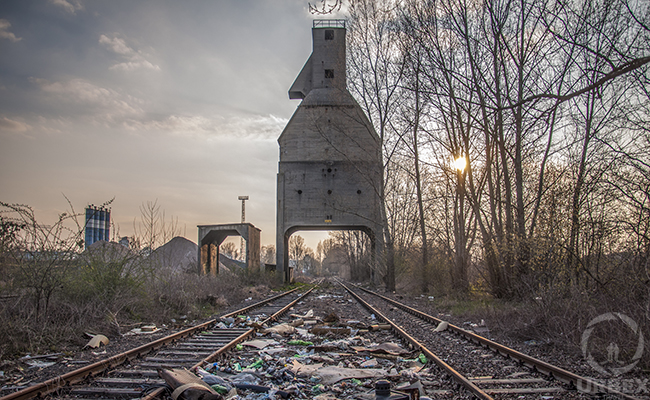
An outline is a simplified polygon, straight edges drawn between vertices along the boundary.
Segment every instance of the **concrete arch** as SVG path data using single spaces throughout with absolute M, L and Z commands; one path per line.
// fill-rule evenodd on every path
M 294 225 L 285 230 L 283 237 L 281 249 L 276 249 L 277 259 L 282 261 L 278 265 L 283 265 L 284 280 L 290 283 L 293 279 L 293 274 L 288 265 L 289 261 L 289 248 L 288 243 L 291 236 L 295 233 L 301 231 L 360 231 L 365 233 L 371 241 L 371 266 L 375 266 L 380 259 L 383 248 L 383 241 L 376 231 L 370 227 L 365 225 Z M 375 274 L 375 268 L 370 268 L 371 280 L 374 280 Z
M 246 242 L 246 254 L 245 261 L 248 268 L 260 268 L 260 252 L 261 248 L 260 235 L 261 230 L 249 223 L 237 223 L 233 224 L 207 225 L 199 225 L 198 244 L 198 273 L 217 275 L 219 272 L 219 265 L 218 258 L 220 244 L 229 236 L 241 236 Z

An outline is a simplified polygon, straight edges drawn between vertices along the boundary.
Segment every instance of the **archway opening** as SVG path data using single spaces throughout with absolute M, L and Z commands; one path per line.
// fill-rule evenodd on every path
M 372 279 L 375 265 L 375 248 L 376 244 L 370 230 L 365 227 L 352 227 L 348 229 L 337 229 L 333 230 L 318 228 L 309 228 L 299 227 L 288 232 L 284 248 L 292 280 L 301 277 L 329 277 L 334 276 L 353 281 L 361 281 Z M 322 238 L 314 244 L 314 238 Z M 311 238 L 309 242 L 303 236 Z

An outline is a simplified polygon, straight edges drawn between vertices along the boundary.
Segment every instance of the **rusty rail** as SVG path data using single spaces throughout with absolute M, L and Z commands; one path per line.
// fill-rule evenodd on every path
M 431 351 L 418 341 L 407 333 L 378 310 L 373 307 L 341 282 L 339 282 L 355 299 L 378 318 L 391 325 L 392 329 L 398 333 L 399 335 L 421 351 L 428 357 L 434 361 L 438 366 L 452 376 L 454 380 L 455 380 L 478 398 L 484 400 L 492 400 L 493 398 L 452 367 L 446 363 Z
M 215 318 L 203 323 L 168 336 L 158 339 L 154 341 L 108 358 L 48 380 L 12 393 L 0 398 L 0 400 L 21 400 L 30 399 L 36 397 L 41 397 L 67 386 L 73 385 L 124 363 L 158 349 L 163 346 L 203 330 L 217 322 L 219 318 Z M 220 317 L 228 317 L 244 313 L 262 305 L 292 293 L 301 288 L 296 288 L 253 304 L 238 310 L 225 314 Z M 307 293 L 311 292 L 312 288 Z
M 450 323 L 448 329 L 455 333 L 463 336 L 469 340 L 476 343 L 489 348 L 505 356 L 518 360 L 541 373 L 552 377 L 564 383 L 569 384 L 578 390 L 585 393 L 591 394 L 610 393 L 629 400 L 638 400 L 637 398 L 608 387 L 599 383 L 533 357 L 461 328 Z M 425 313 L 382 295 L 359 286 L 353 285 L 357 288 L 367 293 L 374 295 L 403 310 L 424 320 L 438 324 L 443 321 L 442 320 Z

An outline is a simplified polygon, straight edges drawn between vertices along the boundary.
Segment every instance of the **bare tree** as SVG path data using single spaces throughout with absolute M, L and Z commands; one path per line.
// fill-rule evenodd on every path
M 386 261 L 385 282 L 387 289 L 395 291 L 395 268 L 394 261 L 395 253 L 393 237 L 389 227 L 389 220 L 386 199 L 387 166 L 390 162 L 394 149 L 394 145 L 389 138 L 390 120 L 395 113 L 399 103 L 399 87 L 403 71 L 403 64 L 400 59 L 399 44 L 399 33 L 396 27 L 396 3 L 390 0 L 351 0 L 348 9 L 349 14 L 348 53 L 348 73 L 351 91 L 357 98 L 378 132 L 384 150 L 382 154 L 382 175 L 385 179 L 378 192 L 382 205 L 382 219 L 384 242 L 386 249 Z

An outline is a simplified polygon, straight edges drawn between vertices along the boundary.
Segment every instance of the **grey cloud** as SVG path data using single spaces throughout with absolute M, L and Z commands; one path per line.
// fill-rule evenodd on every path
M 110 69 L 129 71 L 142 68 L 159 71 L 160 67 L 152 63 L 145 58 L 144 55 L 127 45 L 125 40 L 115 36 L 111 38 L 102 34 L 99 39 L 99 43 L 105 45 L 108 49 L 121 56 L 126 60 L 110 67 Z
M 143 111 L 141 107 L 142 101 L 132 96 L 119 93 L 117 91 L 96 85 L 83 79 L 72 79 L 67 81 L 53 82 L 38 78 L 31 78 L 30 80 L 39 86 L 43 92 L 55 96 L 60 100 L 70 104 L 77 114 L 88 114 L 93 116 L 104 122 L 120 122 L 127 118 L 131 118 L 142 115 Z
M 7 39 L 13 42 L 16 42 L 21 40 L 23 38 L 16 37 L 14 33 L 10 32 L 9 29 L 11 27 L 11 23 L 8 20 L 4 19 L 0 19 L 0 39 Z
M 137 131 L 164 131 L 169 132 L 176 136 L 197 138 L 208 140 L 222 136 L 228 136 L 251 139 L 256 138 L 262 139 L 275 138 L 288 120 L 272 115 L 243 115 L 217 116 L 210 118 L 200 115 L 170 115 L 164 118 L 156 120 L 130 120 L 126 124 L 130 130 Z
M 67 12 L 71 14 L 75 14 L 77 10 L 81 10 L 83 9 L 83 5 L 80 1 L 76 0 L 66 1 L 68 0 L 50 0 L 50 3 L 57 6 L 62 8 Z
M 5 131 L 22 132 L 27 131 L 30 127 L 26 124 L 18 121 L 12 120 L 6 117 L 2 117 L 0 120 L 0 131 L 4 130 Z

